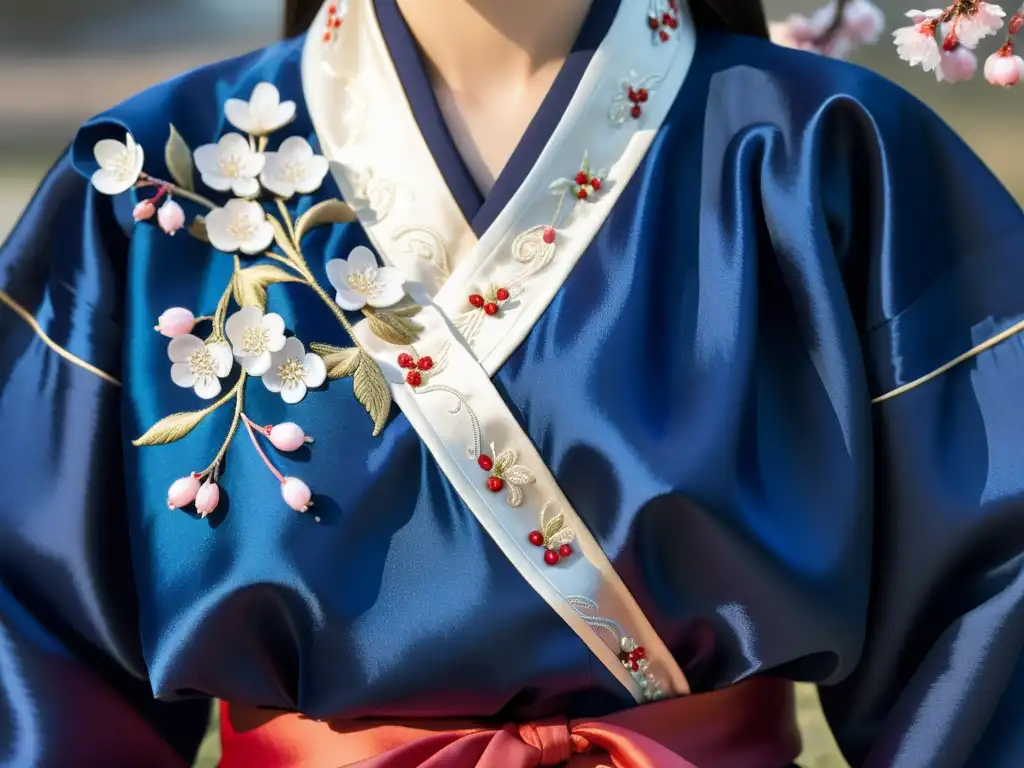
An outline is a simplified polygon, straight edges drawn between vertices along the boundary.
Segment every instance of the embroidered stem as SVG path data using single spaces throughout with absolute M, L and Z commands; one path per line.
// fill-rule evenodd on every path
M 242 412 L 244 397 L 244 384 L 248 374 L 243 370 L 238 380 L 232 389 L 216 403 L 207 410 L 211 412 L 221 406 L 233 397 L 236 401 L 234 415 L 227 435 L 215 457 L 208 467 L 200 473 L 200 478 L 206 477 L 217 470 L 226 453 L 228 448 L 236 433 Z
M 155 185 L 165 188 L 172 194 L 191 201 L 207 208 L 213 210 L 219 207 L 207 198 L 171 183 L 146 174 L 142 173 L 139 178 L 144 182 L 142 186 L 151 185 Z
M 290 215 L 283 199 L 277 197 L 276 203 L 289 237 L 291 243 L 297 256 L 304 261 L 301 251 L 301 247 L 297 239 L 295 229 Z
M 261 447 L 257 439 L 249 418 L 243 416 L 244 420 L 244 425 L 251 439 L 256 450 L 270 471 L 280 483 L 284 484 L 284 477 L 272 464 Z
M 264 256 L 280 263 L 292 269 L 305 277 L 305 273 L 290 259 L 286 257 L 271 251 L 264 252 Z

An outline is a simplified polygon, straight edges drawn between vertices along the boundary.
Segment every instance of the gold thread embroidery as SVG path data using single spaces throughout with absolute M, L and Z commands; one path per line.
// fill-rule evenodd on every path
M 981 343 L 927 374 L 873 399 L 871 403 L 876 404 L 892 398 L 911 390 L 941 375 L 961 363 L 1000 343 L 1024 330 L 1024 321 L 1021 321 Z
M 0 289 L 0 300 L 24 321 L 47 346 L 61 357 L 108 382 L 117 386 L 121 386 L 121 382 L 109 374 L 76 356 L 60 346 L 47 335 L 32 315 L 9 295 L 4 290 Z

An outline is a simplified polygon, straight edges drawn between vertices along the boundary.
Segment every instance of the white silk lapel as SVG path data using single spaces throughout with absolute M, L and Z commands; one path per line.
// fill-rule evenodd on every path
M 644 157 L 686 77 L 694 50 L 694 33 L 686 9 L 676 10 L 676 0 L 622 0 L 608 35 L 594 55 L 570 103 L 530 173 L 499 216 L 478 242 L 458 207 L 417 126 L 377 22 L 371 0 L 354 0 L 336 41 L 327 45 L 311 34 L 302 60 L 305 97 L 324 152 L 330 159 L 344 197 L 356 206 L 361 222 L 384 261 L 399 268 L 424 289 L 416 298 L 429 298 L 452 323 L 491 376 L 526 337 L 594 237 Z M 579 201 L 574 183 L 586 154 L 593 173 L 608 169 L 595 187 L 587 186 L 587 200 Z M 561 195 L 553 195 L 549 186 L 561 180 Z

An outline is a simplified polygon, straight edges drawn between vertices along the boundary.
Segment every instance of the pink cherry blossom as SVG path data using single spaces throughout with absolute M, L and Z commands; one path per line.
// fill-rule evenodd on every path
M 924 20 L 910 27 L 904 27 L 894 31 L 893 36 L 899 57 L 905 60 L 912 66 L 921 65 L 924 71 L 931 71 L 939 65 L 941 59 L 937 42 L 935 38 L 935 20 L 927 16 Z M 907 16 L 922 14 L 918 11 L 909 11 Z
M 1005 87 L 1009 87 L 1018 83 L 1024 74 L 1024 60 L 1019 56 L 1015 55 L 1011 44 L 1007 44 L 987 58 L 984 67 L 984 76 L 989 83 Z
M 181 206 L 173 200 L 169 200 L 160 207 L 158 214 L 158 222 L 165 233 L 172 236 L 185 225 L 185 213 Z
M 294 510 L 300 512 L 306 512 L 311 504 L 311 491 L 307 485 L 302 480 L 292 477 L 285 477 L 281 486 L 282 496 L 287 505 Z
M 290 422 L 287 422 L 275 425 L 269 430 L 268 438 L 273 445 L 278 449 L 285 452 L 289 452 L 294 451 L 301 447 L 307 442 L 312 442 L 297 424 Z
M 155 206 L 151 200 L 147 199 L 138 203 L 133 210 L 133 217 L 136 222 L 139 222 L 147 220 L 153 216 L 156 212 Z
M 179 509 L 191 503 L 195 500 L 200 488 L 199 476 L 196 474 L 192 474 L 174 481 L 168 490 L 167 503 L 170 509 Z
M 219 502 L 220 494 L 218 485 L 208 479 L 199 489 L 195 499 L 195 506 L 200 517 L 205 518 L 215 510 Z
M 193 314 L 190 310 L 179 307 L 173 307 L 164 311 L 158 319 L 158 323 L 153 329 L 171 339 L 191 332 L 196 322 Z
M 855 44 L 862 45 L 876 43 L 884 28 L 885 18 L 881 10 L 868 0 L 851 0 L 844 9 L 842 28 Z
M 972 51 L 961 45 L 950 51 L 942 50 L 940 64 L 935 70 L 937 80 L 953 83 L 968 80 L 974 75 L 978 64 L 977 58 Z
M 981 39 L 998 31 L 1003 25 L 1003 18 L 1006 14 L 1000 6 L 979 1 L 976 8 L 971 12 L 958 14 L 955 23 L 955 28 L 960 44 L 969 48 L 975 48 Z

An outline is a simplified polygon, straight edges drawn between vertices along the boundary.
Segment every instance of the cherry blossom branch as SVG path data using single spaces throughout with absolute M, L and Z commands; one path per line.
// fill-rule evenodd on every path
M 211 210 L 216 209 L 218 206 L 208 199 L 196 193 L 192 192 L 177 185 L 149 175 L 143 172 L 139 177 L 141 183 L 136 186 L 156 186 L 165 189 L 171 194 L 186 199 L 203 206 Z
M 263 450 L 258 441 L 254 432 L 252 422 L 242 413 L 243 423 L 248 433 L 257 452 L 270 471 L 279 482 L 284 484 L 285 480 L 284 476 L 276 469 Z
M 226 437 L 211 463 L 199 474 L 200 478 L 206 477 L 216 471 L 223 459 L 237 431 L 244 402 L 244 385 L 248 374 L 243 370 L 235 384 L 229 392 L 209 410 L 215 410 L 232 398 L 236 400 L 234 413 L 230 427 Z

